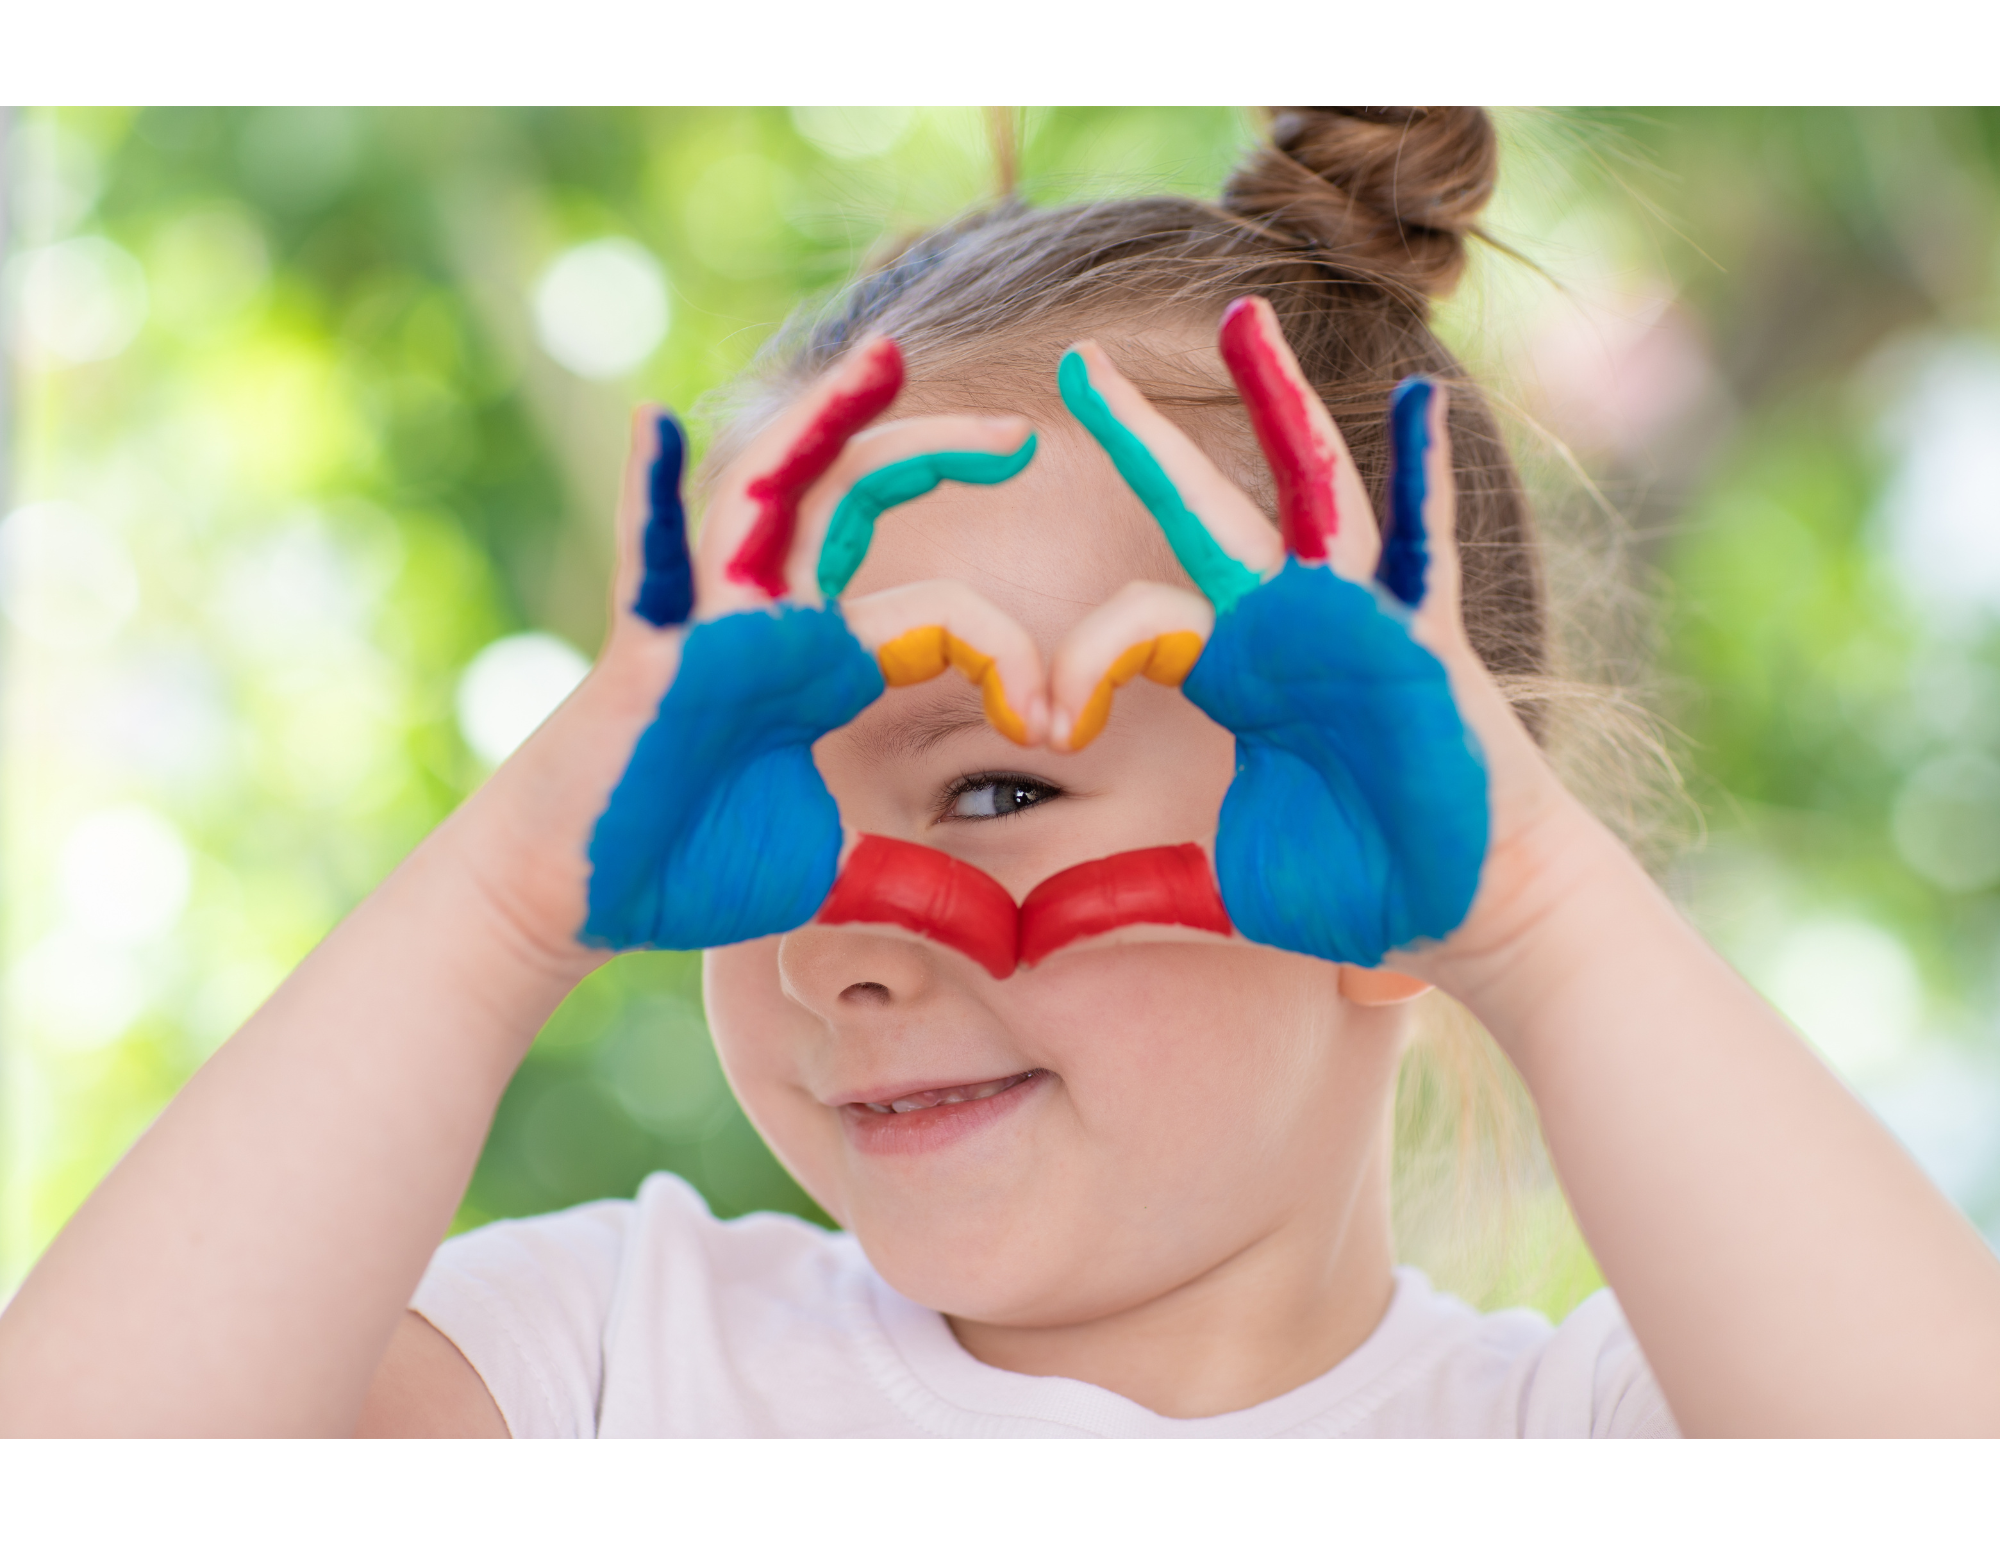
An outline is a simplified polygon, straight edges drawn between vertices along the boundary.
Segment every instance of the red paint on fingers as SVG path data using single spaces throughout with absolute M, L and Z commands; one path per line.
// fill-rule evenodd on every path
M 1266 329 L 1266 319 L 1254 296 L 1234 301 L 1224 314 L 1219 335 L 1220 353 L 1236 385 L 1274 479 L 1280 527 L 1287 551 L 1306 561 L 1324 561 L 1338 524 L 1333 487 L 1336 459 L 1331 446 L 1322 440 L 1310 409 L 1309 390 L 1285 364 Z
M 816 919 L 822 924 L 882 923 L 904 928 L 964 953 L 998 979 L 1010 975 L 1015 968 L 1018 942 L 1018 913 L 1011 895 L 985 872 L 935 849 L 874 835 L 863 835 L 843 866 Z
M 744 493 L 758 508 L 752 528 L 724 569 L 728 580 L 757 587 L 775 600 L 789 590 L 783 571 L 793 543 L 800 502 L 808 490 L 829 470 L 851 437 L 884 411 L 899 394 L 905 377 L 902 357 L 894 339 L 882 338 L 867 346 L 856 378 L 846 388 L 831 395 L 792 443 L 776 467 L 750 483 Z
M 1020 906 L 1020 962 L 1030 967 L 1071 942 L 1130 924 L 1149 923 L 1185 926 L 1227 935 L 1234 931 L 1203 848 L 1192 843 L 1123 852 L 1062 871 L 1037 886 Z
M 901 927 L 963 953 L 997 978 L 1007 978 L 1018 964 L 1033 966 L 1070 943 L 1132 924 L 1176 925 L 1226 935 L 1234 932 L 1205 852 L 1197 843 L 1128 851 L 1068 868 L 1037 885 L 1018 909 L 1006 889 L 980 869 L 932 848 L 875 835 L 862 835 L 815 918 L 820 924 L 871 923 Z

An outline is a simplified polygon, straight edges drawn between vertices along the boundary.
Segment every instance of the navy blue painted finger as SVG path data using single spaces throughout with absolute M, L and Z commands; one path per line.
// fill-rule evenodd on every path
M 642 538 L 644 571 L 634 611 L 657 627 L 675 626 L 685 621 L 694 607 L 693 580 L 681 487 L 687 440 L 674 416 L 662 412 L 657 421 L 658 450 L 650 471 L 648 487 L 649 515 Z
M 1410 608 L 1420 605 L 1425 594 L 1429 557 L 1424 511 L 1427 495 L 1427 454 L 1431 446 L 1430 411 L 1434 395 L 1433 383 L 1424 376 L 1412 376 L 1397 385 L 1390 404 L 1391 473 L 1390 478 L 1390 522 L 1377 570 L 1377 583 Z

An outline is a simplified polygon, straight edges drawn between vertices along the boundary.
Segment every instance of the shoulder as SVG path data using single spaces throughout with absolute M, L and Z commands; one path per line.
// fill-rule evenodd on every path
M 1555 1326 L 1535 1310 L 1520 1308 L 1484 1313 L 1437 1289 L 1417 1269 L 1401 1268 L 1396 1299 L 1375 1338 L 1384 1356 L 1366 1426 L 1382 1435 L 1565 1437 L 1677 1436 L 1671 1413 L 1610 1290 L 1594 1293 Z
M 451 1341 L 480 1375 L 515 1435 L 584 1436 L 595 1432 L 605 1384 L 607 1349 L 624 1326 L 697 1325 L 722 1301 L 796 1300 L 841 1269 L 843 1238 L 786 1215 L 760 1214 L 725 1222 L 715 1219 L 697 1190 L 676 1175 L 656 1174 L 643 1183 L 635 1199 L 597 1202 L 545 1216 L 492 1223 L 449 1240 L 438 1250 L 412 1301 L 412 1308 Z

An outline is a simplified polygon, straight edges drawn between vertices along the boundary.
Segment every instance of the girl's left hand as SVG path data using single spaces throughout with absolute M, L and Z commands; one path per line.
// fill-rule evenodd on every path
M 1137 580 L 1082 622 L 1051 663 L 1052 746 L 1077 750 L 1104 726 L 1114 689 L 1138 674 L 1181 686 L 1188 697 L 1237 737 L 1237 773 L 1221 809 L 1214 855 L 1223 900 L 1238 931 L 1251 940 L 1364 968 L 1421 948 L 1409 965 L 1431 977 L 1451 955 L 1491 948 L 1514 928 L 1520 864 L 1511 861 L 1527 834 L 1570 801 L 1469 642 L 1462 619 L 1444 388 L 1420 377 L 1403 383 L 1391 403 L 1392 515 L 1385 545 L 1346 444 L 1286 344 L 1268 302 L 1246 297 L 1224 315 L 1220 347 L 1275 477 L 1278 527 L 1088 342 L 1068 354 L 1060 369 L 1064 400 L 1154 516 L 1201 593 Z

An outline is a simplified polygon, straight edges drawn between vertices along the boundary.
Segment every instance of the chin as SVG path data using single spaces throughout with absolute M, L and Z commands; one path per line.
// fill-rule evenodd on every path
M 912 1301 L 948 1316 L 988 1324 L 1043 1328 L 1092 1320 L 1119 1307 L 1118 1295 L 1097 1291 L 1087 1258 L 1076 1252 L 1051 1247 L 1046 1231 L 1031 1227 L 1004 1227 L 990 1234 L 962 1228 L 943 1238 L 898 1227 L 875 1228 L 864 1225 L 855 1231 L 873 1266 L 896 1291 Z

